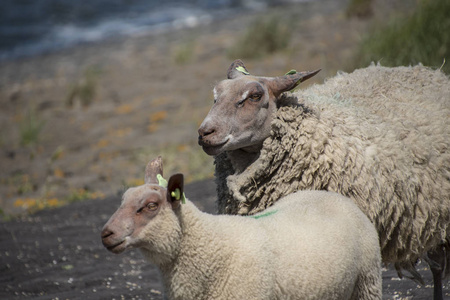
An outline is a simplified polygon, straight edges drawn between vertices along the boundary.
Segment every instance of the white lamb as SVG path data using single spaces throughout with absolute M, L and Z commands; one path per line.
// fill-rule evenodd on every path
M 105 225 L 102 232 L 102 241 L 105 247 L 114 253 L 120 253 L 129 248 L 139 248 L 147 259 L 160 268 L 168 299 L 340 299 L 381 299 L 381 258 L 377 234 L 374 227 L 367 218 L 350 199 L 334 193 L 319 191 L 304 191 L 289 195 L 264 212 L 253 216 L 212 215 L 201 212 L 187 199 L 183 205 L 183 175 L 177 174 L 170 178 L 167 189 L 158 183 L 158 178 L 162 173 L 162 162 L 160 156 L 147 165 L 144 185 L 126 190 L 120 207 Z

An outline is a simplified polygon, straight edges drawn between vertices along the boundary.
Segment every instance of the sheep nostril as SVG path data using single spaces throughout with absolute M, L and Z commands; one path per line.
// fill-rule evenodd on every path
M 200 128 L 198 132 L 199 132 L 199 140 L 203 139 L 202 138 L 212 134 L 215 132 L 215 129 L 204 129 Z
M 103 240 L 104 239 L 114 234 L 115 233 L 109 230 L 105 229 L 101 232 L 101 236 Z

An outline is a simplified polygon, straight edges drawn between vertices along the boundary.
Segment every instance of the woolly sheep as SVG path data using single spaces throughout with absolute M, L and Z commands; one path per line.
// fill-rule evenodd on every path
M 198 210 L 189 200 L 183 199 L 183 175 L 177 173 L 171 177 L 166 188 L 158 184 L 158 178 L 162 173 L 162 162 L 160 156 L 147 165 L 144 185 L 128 189 L 124 194 L 122 204 L 102 229 L 102 241 L 105 247 L 114 253 L 120 253 L 129 248 L 139 248 L 146 258 L 160 268 L 168 299 L 306 299 L 381 299 L 381 259 L 377 233 L 374 227 L 367 218 L 350 199 L 334 193 L 321 191 L 305 191 L 291 194 L 266 211 L 253 217 L 206 214 Z
M 435 296 L 440 294 L 441 276 L 450 273 L 450 250 L 450 81 L 442 72 L 431 70 L 422 66 L 389 68 L 373 65 L 350 74 L 340 73 L 322 85 L 315 85 L 307 89 L 285 94 L 312 73 L 306 72 L 277 77 L 257 77 L 249 74 L 242 61 L 236 60 L 228 69 L 228 79 L 217 84 L 214 89 L 215 102 L 199 129 L 199 143 L 207 154 L 215 156 L 219 213 L 251 215 L 269 207 L 282 197 L 299 190 L 325 190 L 337 192 L 351 198 L 375 225 L 379 234 L 383 261 L 395 264 L 401 277 L 401 269 L 407 269 L 420 281 L 420 277 L 413 266 L 419 258 L 425 257 L 431 266 L 435 281 Z

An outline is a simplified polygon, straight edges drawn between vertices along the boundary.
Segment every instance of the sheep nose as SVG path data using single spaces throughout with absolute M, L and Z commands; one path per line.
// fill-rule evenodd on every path
M 101 238 L 104 239 L 114 234 L 115 233 L 107 228 L 104 228 L 101 233 Z
M 215 131 L 215 129 L 213 128 L 202 127 L 204 126 L 200 127 L 198 131 L 199 135 L 199 140 L 201 140 L 205 137 L 214 133 Z

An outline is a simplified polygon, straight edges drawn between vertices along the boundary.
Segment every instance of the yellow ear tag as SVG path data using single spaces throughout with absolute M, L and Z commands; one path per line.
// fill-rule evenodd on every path
M 239 67 L 236 67 L 236 70 L 246 75 L 250 75 L 249 74 L 245 69 L 245 68 L 241 66 L 237 66 Z
M 185 204 L 185 195 L 183 192 L 182 196 L 179 188 L 176 188 L 175 190 L 171 192 L 171 196 L 177 200 L 180 200 L 181 199 L 182 204 Z
M 166 180 L 159 174 L 157 174 L 158 185 L 164 188 L 167 188 L 168 184 L 167 180 Z

